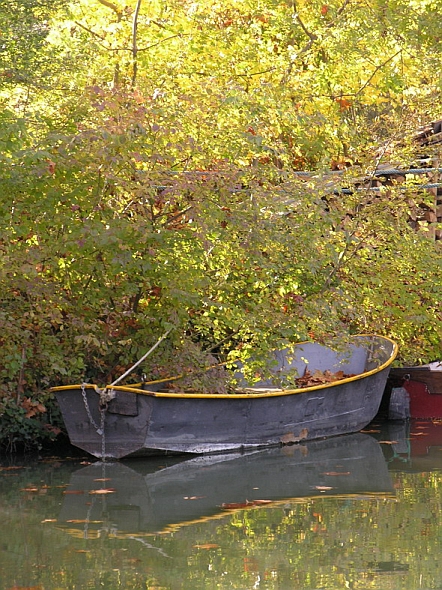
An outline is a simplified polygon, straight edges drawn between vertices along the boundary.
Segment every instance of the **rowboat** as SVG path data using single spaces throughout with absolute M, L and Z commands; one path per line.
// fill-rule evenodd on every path
M 348 345 L 337 350 L 312 342 L 300 343 L 289 349 L 280 350 L 273 353 L 272 371 L 279 384 L 282 376 L 295 372 L 302 377 L 307 371 L 334 374 L 335 379 L 309 386 L 281 389 L 270 379 L 257 382 L 251 388 L 243 381 L 240 388 L 232 394 L 214 394 L 155 391 L 155 382 L 126 386 L 109 385 L 101 389 L 93 384 L 67 385 L 52 388 L 60 407 L 70 441 L 74 445 L 103 460 L 162 453 L 214 453 L 290 444 L 305 440 L 356 432 L 366 426 L 375 416 L 379 408 L 391 364 L 397 353 L 397 345 L 389 338 L 372 335 L 354 336 Z M 238 368 L 239 381 L 242 374 Z
M 153 457 L 123 462 L 95 462 L 74 472 L 66 489 L 56 526 L 74 537 L 92 540 L 105 537 L 118 538 L 141 538 L 151 534 L 173 532 L 185 526 L 226 518 L 232 512 L 281 505 L 286 509 L 288 502 L 327 496 L 347 498 L 366 497 L 394 498 L 394 490 L 380 443 L 370 436 L 356 433 L 306 443 L 290 447 L 263 449 L 244 454 L 237 453 L 204 455 L 186 459 L 166 457 L 160 463 Z
M 426 365 L 395 368 L 391 368 L 387 386 L 389 396 L 389 410 L 388 414 L 390 419 L 423 419 L 442 418 L 442 362 L 434 362 Z

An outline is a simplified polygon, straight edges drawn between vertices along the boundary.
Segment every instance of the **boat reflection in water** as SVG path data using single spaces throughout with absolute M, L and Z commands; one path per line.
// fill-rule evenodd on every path
M 438 470 L 442 470 L 442 421 L 422 420 L 414 420 L 395 420 L 382 422 L 379 427 L 371 431 L 372 435 L 381 441 L 389 441 L 390 444 L 381 444 L 390 471 L 427 472 Z
M 95 538 L 105 535 L 116 537 L 171 531 L 187 524 L 225 516 L 229 510 L 258 507 L 269 504 L 325 495 L 340 496 L 363 496 L 378 495 L 391 497 L 394 493 L 387 466 L 380 445 L 373 437 L 358 433 L 280 448 L 263 450 L 248 454 L 231 454 L 202 456 L 186 460 L 172 459 L 167 466 L 164 458 L 132 460 L 129 465 L 122 463 L 94 463 L 73 473 L 64 498 L 58 524 L 76 537 Z

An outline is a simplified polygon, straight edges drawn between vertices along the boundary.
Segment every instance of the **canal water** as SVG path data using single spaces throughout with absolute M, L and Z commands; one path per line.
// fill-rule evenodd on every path
M 158 590 L 241 589 L 320 590 L 349 589 L 410 590 L 442 588 L 442 424 L 427 422 L 373 424 L 362 433 L 241 455 L 217 455 L 209 457 L 136 459 L 115 463 L 94 462 L 90 457 L 43 457 L 27 460 L 4 457 L 0 463 L 0 590 L 84 590 L 91 589 Z

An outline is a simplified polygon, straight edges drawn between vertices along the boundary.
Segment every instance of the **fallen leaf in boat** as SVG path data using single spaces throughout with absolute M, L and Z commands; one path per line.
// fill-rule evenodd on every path
M 102 482 L 107 481 L 111 481 L 111 478 L 97 478 L 92 481 Z
M 341 380 L 350 378 L 355 376 L 355 374 L 346 374 L 341 370 L 334 372 L 334 373 L 328 370 L 322 371 L 317 369 L 313 374 L 306 368 L 303 376 L 296 379 L 295 382 L 297 387 L 302 388 L 311 387 L 323 384 L 330 383 Z
M 110 489 L 104 489 L 92 490 L 88 493 L 91 494 L 107 494 L 114 493 L 117 491 L 114 489 L 108 488 Z
M 221 547 L 217 544 L 211 543 L 208 543 L 204 544 L 199 544 L 192 546 L 195 548 L 208 550 L 213 549 L 215 549 Z
M 327 486 L 315 486 L 315 489 L 322 491 L 325 491 L 334 489 L 333 487 Z
M 323 475 L 332 476 L 345 476 L 350 475 L 350 472 L 324 472 Z

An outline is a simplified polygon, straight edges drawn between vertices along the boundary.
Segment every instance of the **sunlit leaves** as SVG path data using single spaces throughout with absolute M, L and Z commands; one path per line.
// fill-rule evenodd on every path
M 80 1 L 65 4 L 27 1 L 0 11 L 1 28 L 16 33 L 0 59 L 3 109 L 0 134 L 2 168 L 0 209 L 2 310 L 1 375 L 7 396 L 13 396 L 17 383 L 26 397 L 61 381 L 84 378 L 107 380 L 135 361 L 148 345 L 173 324 L 176 328 L 145 370 L 161 374 L 170 373 L 170 365 L 208 365 L 207 350 L 229 359 L 278 346 L 288 340 L 337 338 L 356 331 L 383 332 L 398 340 L 404 359 L 427 360 L 440 354 L 440 253 L 427 238 L 410 230 L 407 221 L 429 197 L 416 196 L 411 181 L 407 193 L 392 188 L 375 196 L 369 191 L 339 192 L 383 162 L 406 165 L 416 156 L 407 138 L 419 123 L 438 116 L 440 44 L 437 22 L 438 2 L 413 2 L 277 1 L 134 2 Z M 316 170 L 311 178 L 297 176 L 293 170 Z M 29 51 L 23 56 L 24 30 L 29 31 Z

